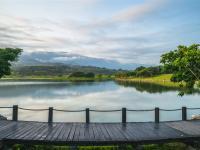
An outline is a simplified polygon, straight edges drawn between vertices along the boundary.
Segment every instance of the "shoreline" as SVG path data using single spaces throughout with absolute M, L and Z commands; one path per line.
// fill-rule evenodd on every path
M 175 87 L 180 88 L 180 83 L 175 83 L 171 81 L 170 82 L 171 74 L 163 74 L 165 75 L 161 75 L 152 77 L 143 77 L 145 78 L 139 77 L 141 78 L 137 77 L 121 78 L 117 78 L 114 80 L 122 82 L 127 82 L 132 83 L 130 82 L 139 83 L 144 83 L 155 84 L 163 86 L 171 87 Z
M 9 77 L 5 77 L 7 78 L 2 78 L 0 81 L 0 82 L 5 81 L 46 81 L 61 82 L 69 81 L 72 82 L 88 82 L 103 81 L 109 81 L 113 79 L 111 78 L 72 78 L 56 77 L 13 77 L 15 78 Z

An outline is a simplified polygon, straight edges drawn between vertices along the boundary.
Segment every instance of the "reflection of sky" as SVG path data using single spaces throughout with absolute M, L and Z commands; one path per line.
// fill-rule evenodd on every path
M 126 107 L 130 109 L 146 109 L 153 108 L 156 106 L 162 108 L 180 108 L 183 106 L 192 107 L 196 107 L 200 106 L 199 95 L 187 95 L 183 97 L 176 96 L 179 94 L 175 91 L 151 94 L 146 92 L 138 92 L 135 88 L 131 87 L 124 87 L 117 84 L 113 82 L 95 82 L 91 83 L 81 83 L 77 84 L 65 83 L 51 83 L 29 84 L 27 83 L 23 85 L 22 83 L 13 85 L 8 85 L 0 86 L 0 106 L 11 106 L 17 104 L 22 107 L 31 108 L 47 108 L 52 105 L 54 108 L 75 110 L 80 109 L 84 109 L 88 107 L 92 109 L 121 109 L 122 107 Z M 54 112 L 55 121 L 84 121 L 84 112 L 80 113 L 68 113 Z M 106 114 L 92 112 L 91 117 L 92 121 L 121 121 L 121 113 L 104 113 Z M 20 109 L 19 114 L 20 114 L 19 118 L 26 120 L 34 120 L 47 121 L 47 112 L 37 112 L 21 111 Z M 133 121 L 144 121 L 153 120 L 153 112 L 144 113 L 128 112 L 128 120 Z M 163 120 L 170 119 L 176 119 L 180 118 L 180 113 L 174 113 L 162 112 L 161 115 Z M 11 115 L 11 110 L 0 110 L 0 113 L 7 116 Z M 189 116 L 191 116 L 191 112 L 189 112 Z
M 54 99 L 70 97 L 84 95 L 89 93 L 93 93 L 101 91 L 105 91 L 114 90 L 118 87 L 117 86 L 113 84 L 109 84 L 109 87 L 104 85 L 108 85 L 108 83 L 103 82 L 99 83 L 95 82 L 81 83 L 77 83 L 59 82 L 14 82 L 14 84 L 11 83 L 13 82 L 0 82 L 0 97 L 2 97 L 6 98 L 6 97 L 10 98 L 15 97 L 13 98 L 27 96 L 33 98 L 43 98 Z

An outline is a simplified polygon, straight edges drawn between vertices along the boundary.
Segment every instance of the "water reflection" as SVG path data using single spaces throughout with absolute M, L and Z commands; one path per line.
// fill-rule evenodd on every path
M 150 83 L 138 82 L 132 82 L 120 81 L 116 81 L 116 83 L 122 86 L 127 87 L 132 87 L 136 89 L 137 91 L 142 92 L 147 92 L 152 94 L 157 93 L 161 93 L 165 92 L 176 91 L 177 93 L 183 90 L 187 91 L 186 90 L 188 89 L 184 89 L 179 87 L 175 87 L 165 86 L 157 84 Z M 189 93 L 185 93 L 188 94 L 200 94 L 200 90 L 196 89 L 194 89 Z
M 131 109 L 151 109 L 157 106 L 158 107 L 167 109 L 180 108 L 183 106 L 192 107 L 196 107 L 200 106 L 199 97 L 199 92 L 197 92 L 192 95 L 187 95 L 183 97 L 176 96 L 178 89 L 154 85 L 144 84 L 126 84 L 116 83 L 112 81 L 108 81 L 106 82 L 84 82 L 79 83 L 63 82 L 0 82 L 0 106 L 11 106 L 15 104 L 25 108 L 44 108 L 53 107 L 59 109 L 75 110 L 88 108 L 105 110 L 110 109 L 120 109 L 124 107 Z M 72 113 L 58 112 L 54 111 L 54 121 L 70 122 L 74 121 L 79 122 L 85 121 L 85 112 L 77 113 Z M 107 113 L 101 113 L 91 112 L 91 121 L 96 122 L 121 122 L 121 112 Z M 19 110 L 19 120 L 28 120 L 47 121 L 48 116 L 48 111 L 36 112 L 27 111 L 23 110 Z M 129 112 L 127 115 L 129 121 L 154 121 L 154 112 Z M 171 113 L 161 112 L 161 120 L 175 120 L 181 118 L 181 113 Z M 12 114 L 12 109 L 0 109 L 0 114 L 4 115 L 11 118 Z M 188 118 L 193 114 L 199 114 L 200 110 L 198 111 L 194 111 L 188 112 Z
M 31 96 L 33 98 L 46 98 L 50 99 L 61 98 L 74 97 L 79 95 L 83 95 L 100 91 L 109 91 L 114 90 L 118 87 L 111 85 L 107 86 L 105 86 L 109 84 L 106 82 L 81 82 L 83 83 L 77 82 L 0 82 L 0 97 L 3 98 L 15 98 L 23 96 L 23 97 L 27 96 Z

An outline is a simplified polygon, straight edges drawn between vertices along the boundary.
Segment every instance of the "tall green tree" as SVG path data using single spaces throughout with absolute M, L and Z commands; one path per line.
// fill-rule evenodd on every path
M 169 52 L 162 55 L 161 58 L 160 62 L 165 66 L 163 67 L 167 70 L 170 70 L 173 74 L 171 78 L 171 81 L 176 82 L 182 82 L 182 81 L 186 83 L 186 87 L 189 88 L 193 88 L 196 81 L 200 82 L 200 44 L 192 44 L 194 45 L 186 46 L 180 45 L 174 50 Z
M 11 68 L 10 70 L 11 64 L 11 62 L 16 61 L 19 55 L 21 54 L 22 50 L 23 49 L 15 48 L 0 48 L 0 78 L 1 78 L 5 75 L 9 75 L 11 72 Z

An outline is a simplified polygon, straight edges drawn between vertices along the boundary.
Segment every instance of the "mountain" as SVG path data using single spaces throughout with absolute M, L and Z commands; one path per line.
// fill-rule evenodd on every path
M 89 57 L 81 55 L 68 53 L 64 52 L 48 52 L 41 51 L 37 52 L 25 52 L 21 55 L 17 64 L 30 65 L 35 65 L 54 64 L 75 65 L 84 66 L 92 66 L 104 68 L 115 69 L 119 69 L 130 70 L 134 69 L 139 66 L 141 66 L 141 64 L 123 64 L 117 61 L 104 59 Z

